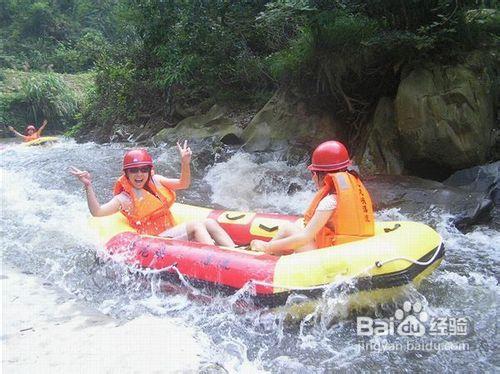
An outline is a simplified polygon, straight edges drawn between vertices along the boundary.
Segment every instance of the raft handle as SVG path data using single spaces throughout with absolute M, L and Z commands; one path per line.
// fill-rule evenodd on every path
M 419 261 L 415 260 L 405 257 L 397 257 L 384 261 L 376 261 L 375 264 L 357 274 L 362 274 L 367 272 L 373 268 L 373 267 L 380 268 L 386 264 L 396 261 L 407 261 L 416 265 L 427 266 L 433 263 L 437 258 L 439 254 L 443 251 L 444 247 L 442 241 L 436 248 L 434 254 L 428 261 L 424 262 Z M 267 287 L 275 288 L 275 289 L 279 288 L 291 291 L 306 291 L 322 289 L 325 290 L 331 287 L 334 282 L 327 284 L 315 286 L 307 287 L 297 287 L 285 285 L 276 284 L 264 281 L 254 280 L 248 281 L 252 284 Z
M 436 259 L 443 249 L 443 244 L 442 242 L 436 247 L 435 251 L 433 255 L 428 261 L 424 262 L 416 260 L 411 259 L 406 257 L 397 257 L 384 261 L 376 261 L 374 265 L 375 267 L 380 268 L 384 265 L 391 262 L 404 260 L 405 261 L 409 262 L 415 265 L 423 266 L 427 266 L 433 263 Z
M 234 217 L 230 217 L 228 212 L 225 216 L 228 220 L 238 220 L 246 216 L 244 215 L 246 214 L 242 214 Z
M 393 228 L 384 228 L 384 232 L 387 233 L 394 231 L 402 226 L 400 225 L 402 224 L 396 223 L 398 224 L 395 224 Z
M 273 232 L 279 229 L 279 226 L 268 227 L 262 224 L 259 224 L 259 228 L 263 229 L 265 231 L 269 232 Z

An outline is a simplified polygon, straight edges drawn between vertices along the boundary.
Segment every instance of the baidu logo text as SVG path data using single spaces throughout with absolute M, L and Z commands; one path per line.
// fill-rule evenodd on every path
M 469 328 L 469 323 L 468 319 L 464 317 L 458 318 L 454 317 L 434 318 L 430 320 L 430 327 L 428 331 L 424 323 L 429 321 L 429 315 L 424 311 L 420 302 L 413 303 L 406 301 L 401 309 L 397 309 L 394 315 L 387 320 L 379 320 L 364 316 L 357 318 L 357 332 L 358 336 L 383 336 L 392 335 L 422 337 L 428 332 L 430 335 L 467 335 Z

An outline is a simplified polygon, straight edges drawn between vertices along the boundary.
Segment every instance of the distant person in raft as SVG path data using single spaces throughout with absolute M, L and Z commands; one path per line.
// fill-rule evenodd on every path
M 188 188 L 191 182 L 190 171 L 190 163 L 192 152 L 185 141 L 183 146 L 176 143 L 181 157 L 181 173 L 179 179 L 168 178 L 153 173 L 153 160 L 146 150 L 140 149 L 131 150 L 125 154 L 123 161 L 123 174 L 116 182 L 114 188 L 114 197 L 107 203 L 100 206 L 92 186 L 90 173 L 71 166 L 70 173 L 79 179 L 84 184 L 89 209 L 93 217 L 99 217 L 111 215 L 119 211 L 128 219 L 129 223 L 139 234 L 143 234 L 173 238 L 173 239 L 195 241 L 207 244 L 215 244 L 228 247 L 234 247 L 235 245 L 231 238 L 215 220 L 207 219 L 203 221 L 189 222 L 177 225 L 169 209 L 175 201 L 176 196 L 174 191 Z
M 311 172 L 318 191 L 304 216 L 304 225 L 290 223 L 281 227 L 272 241 L 252 240 L 250 248 L 253 250 L 270 254 L 281 255 L 312 250 L 350 242 L 374 235 L 374 220 L 372 202 L 369 194 L 355 171 L 349 169 L 351 162 L 347 149 L 343 144 L 337 141 L 328 141 L 319 145 L 312 154 L 312 163 L 308 168 Z
M 40 128 L 37 130 L 33 123 L 31 123 L 26 127 L 25 131 L 25 135 L 22 134 L 16 131 L 12 126 L 8 126 L 8 129 L 12 132 L 18 137 L 22 138 L 24 142 L 28 142 L 40 138 L 42 132 L 47 125 L 47 121 L 48 120 L 44 119 Z

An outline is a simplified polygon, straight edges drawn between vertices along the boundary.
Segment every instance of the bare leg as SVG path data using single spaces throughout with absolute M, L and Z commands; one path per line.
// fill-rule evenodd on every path
M 304 230 L 299 225 L 289 222 L 287 222 L 281 226 L 274 238 L 271 239 L 271 241 L 277 240 L 289 237 L 296 234 Z M 305 244 L 300 247 L 295 249 L 295 252 L 302 252 L 312 250 L 317 248 L 315 243 L 316 242 L 312 241 Z
M 218 222 L 212 219 L 206 219 L 204 222 L 206 228 L 211 237 L 215 240 L 216 244 L 223 246 L 230 247 L 235 247 L 235 244 L 231 238 L 225 230 L 220 226 Z
M 281 226 L 276 234 L 271 240 L 272 241 L 280 239 L 286 238 L 297 233 L 301 231 L 301 228 L 297 225 L 290 222 L 287 222 L 282 225 Z
M 195 221 L 197 222 L 188 222 L 186 225 L 186 230 L 188 235 L 188 239 L 196 241 L 201 243 L 213 245 L 214 241 L 207 230 L 203 222 Z

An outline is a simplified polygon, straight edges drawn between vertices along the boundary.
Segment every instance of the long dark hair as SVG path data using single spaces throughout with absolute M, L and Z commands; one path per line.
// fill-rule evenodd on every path
M 318 180 L 322 183 L 326 175 L 328 174 L 340 172 L 348 172 L 348 173 L 353 175 L 360 179 L 360 177 L 359 173 L 355 170 L 351 168 L 348 167 L 340 170 L 339 170 L 324 172 L 326 171 L 315 171 L 318 177 Z

